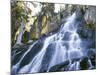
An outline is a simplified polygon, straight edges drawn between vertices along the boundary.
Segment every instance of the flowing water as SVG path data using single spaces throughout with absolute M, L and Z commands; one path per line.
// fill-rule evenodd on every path
M 16 43 L 17 44 L 21 44 L 22 37 L 24 29 L 24 21 L 23 18 L 21 23 L 19 32 L 18 37 Z
M 28 53 L 29 52 L 34 49 L 31 48 L 34 47 L 35 44 L 37 44 L 37 41 L 30 46 L 29 48 L 21 58 L 18 63 L 12 66 L 12 71 L 14 71 L 20 73 L 34 73 L 41 72 L 41 70 L 44 70 L 44 72 L 49 72 L 50 68 L 67 60 L 69 61 L 68 69 L 66 70 L 79 70 L 80 68 L 80 61 L 82 60 L 72 62 L 73 59 L 82 58 L 84 56 L 83 49 L 81 46 L 82 41 L 77 32 L 78 24 L 76 20 L 76 11 L 73 15 L 67 18 L 65 23 L 63 24 L 58 32 L 52 35 L 47 37 L 44 41 L 43 47 L 40 50 L 32 59 L 28 64 L 23 66 L 23 67 L 19 69 L 20 64 L 24 58 Z M 91 62 L 92 61 L 88 60 L 90 68 L 92 66 Z M 17 70 L 18 69 L 20 70 Z

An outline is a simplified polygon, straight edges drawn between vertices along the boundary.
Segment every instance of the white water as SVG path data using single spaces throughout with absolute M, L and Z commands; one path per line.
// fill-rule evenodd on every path
M 32 48 L 38 41 L 37 41 L 33 43 L 28 50 L 24 53 L 22 57 L 17 64 L 12 67 L 12 70 L 16 70 L 15 71 L 19 68 L 20 64 L 24 58 L 28 53 L 28 51 L 29 53 Z
M 74 13 L 74 14 L 67 19 L 66 18 L 66 23 L 64 23 L 64 26 L 62 26 L 59 32 L 53 35 L 46 38 L 44 42 L 44 44 L 42 48 L 38 54 L 34 57 L 30 63 L 26 65 L 18 71 L 20 72 L 18 73 L 35 73 L 40 71 L 42 64 L 43 59 L 49 45 L 55 43 L 55 49 L 51 50 L 53 51 L 53 54 L 51 54 L 51 59 L 48 66 L 47 70 L 48 72 L 50 68 L 55 65 L 63 62 L 67 60 L 71 61 L 70 62 L 69 70 L 79 70 L 80 63 L 78 61 L 73 63 L 72 64 L 71 59 L 76 58 L 81 58 L 83 56 L 82 49 L 80 45 L 81 44 L 81 40 L 78 34 L 77 33 L 77 24 L 75 20 L 77 16 L 76 17 L 76 13 Z M 28 52 L 26 52 L 21 59 L 14 67 L 18 67 L 18 63 L 19 65 L 20 63 L 24 57 L 27 53 Z M 62 39 L 66 36 L 68 36 L 69 39 L 65 38 L 67 39 L 65 40 Z M 34 45 L 30 46 L 29 50 L 27 51 L 29 52 Z M 65 47 L 67 46 L 62 45 L 64 44 L 68 45 L 68 48 Z M 69 33 L 69 35 L 66 35 L 64 34 Z
M 51 39 L 56 35 L 52 35 L 54 36 L 49 37 L 45 40 L 44 45 L 41 51 L 35 56 L 31 62 L 20 70 L 19 73 L 27 73 L 25 72 L 29 71 L 29 73 L 38 72 L 39 71 L 41 67 L 41 63 L 43 59 L 43 57 L 46 51 L 46 49 L 50 43 L 51 43 L 55 40 Z M 31 70 L 30 67 L 32 66 L 33 68 Z M 29 70 L 30 69 L 30 72 Z
M 95 67 L 91 65 L 93 64 L 92 63 L 90 59 L 88 59 L 89 67 L 88 69 L 91 69 Z
M 21 44 L 22 37 L 24 29 L 24 22 L 23 18 L 20 26 L 20 28 L 19 33 L 17 39 L 16 44 Z
M 70 60 L 74 58 L 78 58 L 82 56 L 83 56 L 80 45 L 81 41 L 81 39 L 80 39 L 78 34 L 76 33 L 77 27 L 74 25 L 75 23 L 76 14 L 75 13 L 70 17 L 69 17 L 63 27 L 62 27 L 58 36 L 55 36 L 59 38 L 59 40 L 57 40 L 56 48 L 54 53 L 55 53 L 52 57 L 52 59 L 49 66 L 48 71 L 49 69 L 49 68 L 55 65 L 65 61 L 68 60 Z M 70 40 L 64 41 L 63 40 L 64 36 L 66 32 L 68 33 L 72 33 L 70 35 L 66 35 L 69 36 Z M 66 49 L 64 45 L 63 47 L 63 43 L 67 43 L 69 45 L 69 49 Z M 76 63 L 77 65 L 78 67 L 78 63 Z

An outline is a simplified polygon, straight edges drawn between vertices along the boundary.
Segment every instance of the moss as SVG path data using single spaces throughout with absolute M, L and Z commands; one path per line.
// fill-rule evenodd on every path
M 78 32 L 80 37 L 85 39 L 89 39 L 89 38 L 94 40 L 96 37 L 95 38 L 96 32 L 96 25 L 91 22 L 89 22 L 83 25 L 83 26 L 79 28 L 77 32 Z
M 85 28 L 88 29 L 92 30 L 96 30 L 96 25 L 92 23 L 87 23 L 86 25 L 85 23 Z
M 32 39 L 33 41 L 38 39 L 34 37 Z

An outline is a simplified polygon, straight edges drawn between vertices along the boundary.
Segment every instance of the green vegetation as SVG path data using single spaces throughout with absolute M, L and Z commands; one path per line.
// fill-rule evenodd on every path
M 94 24 L 96 24 L 94 20 L 92 20 L 90 19 L 95 17 L 95 9 L 91 6 L 74 5 L 68 4 L 57 4 L 59 5 L 59 9 L 58 10 L 55 6 L 55 4 L 51 3 L 46 3 L 30 2 L 25 2 L 21 0 L 19 1 L 12 1 L 11 4 L 11 40 L 12 46 L 15 45 L 15 44 L 17 40 L 19 32 L 20 34 L 20 29 L 22 18 L 24 21 L 24 26 L 22 38 L 21 42 L 25 44 L 30 40 L 35 40 L 42 36 L 44 34 L 48 34 L 48 33 L 53 31 L 59 28 L 61 24 L 62 21 L 67 17 L 73 13 L 74 11 L 81 10 L 83 10 L 79 12 L 83 12 L 87 15 L 85 15 L 80 16 L 80 18 L 87 17 L 85 18 L 86 24 L 82 27 L 85 29 L 89 29 L 95 31 L 96 27 L 96 25 Z M 93 11 L 92 12 L 92 13 L 89 12 Z M 56 8 L 56 13 L 55 11 Z

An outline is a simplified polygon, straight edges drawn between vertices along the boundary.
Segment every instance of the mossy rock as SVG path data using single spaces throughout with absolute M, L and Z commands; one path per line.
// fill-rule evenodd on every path
M 92 23 L 88 23 L 83 26 L 87 29 L 93 30 L 96 30 L 96 25 Z
M 22 41 L 23 43 L 27 43 L 29 39 L 29 32 L 25 31 L 22 37 Z

